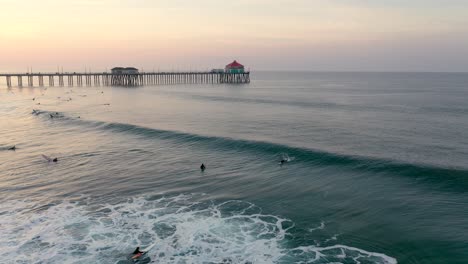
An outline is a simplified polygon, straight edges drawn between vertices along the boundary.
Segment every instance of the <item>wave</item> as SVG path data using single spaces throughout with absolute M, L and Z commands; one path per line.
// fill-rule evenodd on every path
M 91 126 L 96 129 L 121 133 L 128 133 L 145 137 L 156 138 L 163 140 L 171 140 L 181 144 L 200 144 L 204 146 L 219 150 L 227 150 L 241 152 L 250 152 L 256 154 L 260 152 L 266 155 L 277 156 L 284 153 L 291 157 L 294 157 L 294 163 L 300 163 L 315 166 L 333 166 L 337 168 L 343 168 L 358 171 L 362 171 L 374 173 L 384 173 L 399 176 L 420 177 L 430 182 L 431 181 L 439 182 L 443 180 L 453 188 L 464 190 L 468 189 L 468 182 L 467 180 L 468 170 L 461 168 L 438 167 L 433 165 L 405 163 L 397 161 L 360 156 L 353 156 L 327 152 L 307 148 L 303 148 L 268 142 L 239 139 L 235 139 L 226 137 L 210 136 L 167 130 L 163 130 L 123 123 L 86 120 L 72 117 L 62 113 L 43 111 L 36 110 L 35 115 L 46 114 L 43 116 L 55 115 L 61 118 L 55 118 L 55 120 L 62 120 L 76 123 L 80 126 L 84 125 Z
M 231 103 L 260 104 L 265 104 L 279 106 L 283 106 L 303 108 L 324 109 L 329 109 L 361 112 L 365 111 L 380 112 L 399 112 L 404 113 L 413 112 L 417 112 L 419 109 L 415 107 L 408 108 L 399 106 L 383 105 L 374 106 L 370 105 L 366 106 L 346 104 L 339 104 L 331 102 L 311 101 L 301 101 L 293 100 L 295 101 L 252 98 L 241 98 L 220 96 L 192 94 L 188 95 L 184 92 L 179 92 L 171 91 L 171 93 L 159 92 L 172 97 L 175 94 L 179 96 L 202 101 L 209 101 Z
M 0 232 L 0 257 L 16 263 L 129 263 L 129 256 L 136 246 L 156 245 L 146 256 L 142 263 L 154 262 L 163 263 L 361 263 L 396 264 L 396 259 L 381 253 L 369 252 L 363 249 L 342 245 L 330 245 L 323 247 L 313 244 L 298 245 L 294 240 L 295 227 L 293 221 L 278 216 L 262 213 L 262 209 L 251 203 L 237 200 L 221 201 L 205 201 L 202 194 L 183 194 L 170 197 L 151 195 L 142 197 L 120 198 L 111 202 L 96 202 L 95 198 L 87 197 L 76 198 L 45 207 L 25 201 L 14 201 L 0 205 L 1 222 L 4 232 Z
M 411 105 L 394 105 L 388 104 L 370 105 L 362 106 L 364 105 L 341 104 L 330 102 L 317 101 L 283 100 L 279 100 L 260 98 L 244 98 L 209 95 L 191 94 L 189 95 L 185 92 L 175 92 L 177 91 L 165 92 L 160 91 L 158 92 L 168 96 L 172 96 L 176 95 L 184 98 L 195 99 L 201 101 L 221 102 L 230 103 L 241 103 L 258 105 L 259 104 L 265 104 L 277 106 L 283 106 L 303 108 L 322 109 L 359 112 L 381 112 L 386 113 L 390 112 L 406 114 L 410 113 L 415 114 L 421 113 L 426 115 L 429 111 L 433 115 L 447 114 L 460 115 L 466 114 L 468 110 L 466 107 L 423 107 Z

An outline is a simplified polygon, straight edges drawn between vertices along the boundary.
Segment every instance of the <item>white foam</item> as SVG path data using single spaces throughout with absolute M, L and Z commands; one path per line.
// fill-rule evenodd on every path
M 320 224 L 320 226 L 313 228 L 311 228 L 310 227 L 309 232 L 312 232 L 318 230 L 323 230 L 325 227 L 325 223 L 323 220 Z
M 314 245 L 302 247 L 294 247 L 289 233 L 294 226 L 290 220 L 272 215 L 263 214 L 259 208 L 253 204 L 240 201 L 214 202 L 197 202 L 197 198 L 191 195 L 180 195 L 175 197 L 151 199 L 142 197 L 111 204 L 95 204 L 87 200 L 70 201 L 38 210 L 34 209 L 41 207 L 27 202 L 12 202 L 0 205 L 0 259 L 7 260 L 11 263 L 128 263 L 128 255 L 137 246 L 145 247 L 157 242 L 156 246 L 149 251 L 147 256 L 158 263 L 307 263 L 354 261 L 345 263 L 357 263 L 364 259 L 377 263 L 397 263 L 394 259 L 383 254 L 368 252 L 361 249 L 339 245 L 321 248 Z

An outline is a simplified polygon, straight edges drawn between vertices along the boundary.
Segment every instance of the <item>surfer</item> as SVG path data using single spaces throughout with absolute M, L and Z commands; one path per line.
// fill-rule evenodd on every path
M 7 149 L 10 150 L 16 150 L 16 146 L 15 145 L 9 148 Z
M 142 256 L 148 253 L 156 244 L 157 243 L 153 243 L 153 244 L 142 250 L 140 250 L 140 246 L 139 248 L 138 246 L 132 254 L 133 255 L 132 258 L 135 262 L 139 260 Z
M 145 249 L 144 248 L 142 252 L 138 246 L 132 254 L 133 255 L 132 258 L 135 262 L 137 261 L 144 255 L 153 247 L 156 245 L 154 244 L 149 247 Z
M 132 258 L 135 259 L 136 259 L 142 256 L 145 252 L 141 251 L 140 252 L 140 247 L 137 247 L 133 253 L 131 254 L 133 254 Z
M 284 154 L 281 155 L 281 159 L 280 159 L 279 163 L 281 166 L 286 163 L 288 163 L 293 160 L 289 157 L 289 155 L 284 153 Z
M 42 153 L 42 157 L 48 161 L 49 162 L 58 162 L 58 158 L 51 159 L 51 158 L 43 154 Z
M 202 163 L 200 167 L 201 171 L 204 171 L 206 168 L 206 166 Z

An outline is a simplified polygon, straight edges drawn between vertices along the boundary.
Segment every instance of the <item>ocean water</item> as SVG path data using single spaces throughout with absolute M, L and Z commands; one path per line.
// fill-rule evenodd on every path
M 156 244 L 140 263 L 468 263 L 468 74 L 442 73 L 345 73 L 253 72 L 250 85 L 165 85 L 138 87 L 91 87 L 7 88 L 1 79 L 0 89 L 0 263 L 133 263 L 128 257 L 135 247 Z M 57 163 L 47 161 L 42 155 L 59 158 Z M 208 168 L 203 172 L 198 168 L 202 162 Z M 288 158 L 289 163 L 279 164 L 281 158 Z M 15 144 L 16 151 L 7 150 Z

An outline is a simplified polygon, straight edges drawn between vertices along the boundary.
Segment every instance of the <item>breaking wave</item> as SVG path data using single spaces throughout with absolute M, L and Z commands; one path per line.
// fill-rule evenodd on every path
M 362 249 L 343 245 L 334 245 L 323 247 L 316 245 L 294 245 L 294 223 L 290 220 L 277 216 L 263 213 L 261 208 L 251 203 L 236 200 L 219 202 L 213 201 L 203 201 L 201 195 L 180 195 L 172 197 L 151 196 L 123 199 L 111 202 L 98 202 L 90 198 L 82 198 L 60 202 L 56 204 L 40 205 L 29 202 L 17 201 L 0 205 L 0 257 L 10 263 L 132 263 L 129 254 L 137 246 L 144 247 L 156 242 L 156 246 L 139 263 L 329 263 L 398 263 L 394 258 L 378 253 L 368 252 Z

